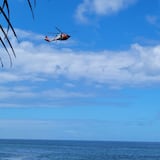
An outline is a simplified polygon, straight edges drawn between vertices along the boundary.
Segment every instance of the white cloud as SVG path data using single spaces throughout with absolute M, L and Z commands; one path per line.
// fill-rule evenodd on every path
M 90 15 L 107 15 L 111 14 L 116 13 L 132 4 L 137 0 L 108 0 L 110 1 L 106 0 L 83 0 L 83 2 L 77 7 L 76 14 L 76 18 L 82 22 L 86 22 L 87 20 L 87 16 Z
M 0 106 L 13 106 L 17 104 L 16 99 L 19 99 L 17 106 L 22 106 L 25 102 L 25 106 L 34 101 L 36 106 L 42 105 L 48 102 L 48 106 L 51 106 L 55 104 L 63 105 L 66 101 L 62 102 L 62 101 L 53 102 L 54 99 L 81 98 L 94 97 L 96 93 L 89 90 L 82 89 L 80 85 L 87 87 L 87 85 L 96 87 L 98 85 L 102 86 L 104 85 L 113 88 L 128 86 L 153 85 L 160 82 L 160 45 L 148 46 L 149 47 L 136 44 L 131 45 L 130 49 L 123 51 L 110 51 L 106 50 L 98 52 L 99 51 L 73 51 L 75 50 L 65 48 L 59 49 L 54 48 L 49 45 L 39 44 L 35 45 L 35 44 L 26 40 L 19 43 L 13 41 L 17 57 L 14 60 L 13 68 L 7 68 L 7 60 L 3 69 L 1 69 L 0 76 L 0 85 L 1 91 L 0 96 L 1 102 Z
M 19 74 L 22 77 L 18 80 L 24 79 L 37 80 L 41 79 L 45 79 L 49 77 L 54 79 L 54 78 L 59 76 L 63 76 L 71 80 L 77 80 L 83 78 L 90 81 L 99 83 L 114 84 L 132 84 L 156 81 L 158 82 L 160 77 L 160 63 L 159 65 L 160 57 L 160 47 L 159 45 L 151 47 L 144 47 L 137 44 L 133 45 L 131 49 L 127 51 L 115 52 L 112 51 L 94 52 L 89 53 L 84 51 L 76 52 L 72 50 L 58 50 L 54 49 L 47 51 L 46 46 L 38 46 L 33 47 L 32 44 L 27 44 L 27 46 L 20 44 L 20 49 L 16 49 L 17 55 L 17 59 L 15 62 L 15 66 L 14 68 L 16 73 L 10 75 L 11 78 L 18 77 Z M 17 78 L 14 79 L 17 80 Z
M 110 51 L 106 50 L 98 52 L 90 51 L 76 51 L 69 49 L 60 49 L 52 48 L 48 45 L 41 44 L 37 45 L 27 41 L 24 41 L 18 44 L 16 41 L 14 45 L 17 57 L 14 61 L 13 68 L 3 70 L 1 68 L 0 77 L 1 75 L 0 83 L 4 83 L 14 81 L 44 81 L 50 79 L 55 79 L 61 76 L 71 80 L 78 80 L 83 79 L 87 81 L 105 84 L 112 85 L 131 85 L 148 83 L 159 82 L 160 74 L 160 45 L 150 46 L 142 46 L 138 44 L 133 44 L 129 50 L 123 51 Z

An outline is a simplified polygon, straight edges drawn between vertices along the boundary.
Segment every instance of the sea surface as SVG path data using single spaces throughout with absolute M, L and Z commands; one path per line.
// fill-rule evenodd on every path
M 0 140 L 0 160 L 160 160 L 160 143 L 125 142 L 113 142 L 91 141 L 59 141 L 39 140 Z

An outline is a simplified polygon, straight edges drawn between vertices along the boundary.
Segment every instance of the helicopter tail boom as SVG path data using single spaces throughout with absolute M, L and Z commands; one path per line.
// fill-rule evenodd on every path
M 44 40 L 48 42 L 51 42 L 57 40 L 55 38 L 53 39 L 49 39 L 48 36 L 45 36 Z
M 48 37 L 49 36 L 45 36 L 44 40 L 48 42 L 52 42 L 51 41 Z

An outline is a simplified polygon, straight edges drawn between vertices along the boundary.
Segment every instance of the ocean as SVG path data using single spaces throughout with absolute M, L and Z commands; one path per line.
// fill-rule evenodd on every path
M 134 142 L 118 142 L 96 141 L 63 141 L 37 140 L 0 140 L 0 160 L 160 160 L 160 143 Z

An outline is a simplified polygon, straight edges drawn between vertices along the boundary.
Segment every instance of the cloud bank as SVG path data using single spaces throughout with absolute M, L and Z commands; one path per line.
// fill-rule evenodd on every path
M 7 57 L 5 57 L 5 68 L 1 68 L 0 75 L 0 86 L 1 90 L 0 97 L 1 102 L 0 106 L 4 106 L 8 107 L 13 106 L 27 106 L 34 102 L 34 105 L 41 106 L 45 104 L 49 106 L 58 105 L 73 105 L 66 99 L 70 99 L 74 98 L 76 103 L 78 98 L 83 99 L 97 97 L 103 87 L 112 89 L 129 87 L 150 86 L 160 84 L 160 45 L 148 46 L 144 46 L 137 44 L 132 44 L 128 50 L 116 51 L 109 50 L 95 51 L 76 50 L 67 48 L 55 48 L 54 46 L 43 43 L 41 44 L 26 39 L 18 43 L 13 40 L 13 45 L 15 49 L 17 57 L 12 64 L 14 64 L 12 68 L 7 67 Z M 106 103 L 113 104 L 113 102 L 103 102 Z M 5 51 L 1 47 L 1 51 Z M 91 103 L 89 99 L 87 103 Z M 6 56 L 6 53 L 2 54 Z M 119 102 L 115 102 L 119 105 Z
M 143 46 L 136 44 L 131 45 L 130 49 L 123 51 L 110 51 L 106 50 L 97 52 L 91 51 L 75 51 L 71 49 L 64 48 L 60 49 L 52 48 L 48 45 L 41 44 L 37 45 L 27 41 L 22 41 L 24 42 L 14 44 L 17 57 L 14 61 L 14 66 L 10 69 L 1 69 L 0 76 L 1 76 L 0 83 L 4 83 L 14 81 L 22 81 L 26 80 L 33 81 L 44 81 L 48 79 L 55 79 L 62 76 L 70 80 L 78 80 L 82 79 L 94 83 L 98 83 L 110 85 L 126 85 L 149 84 L 158 83 L 160 79 L 160 45 L 152 46 Z

